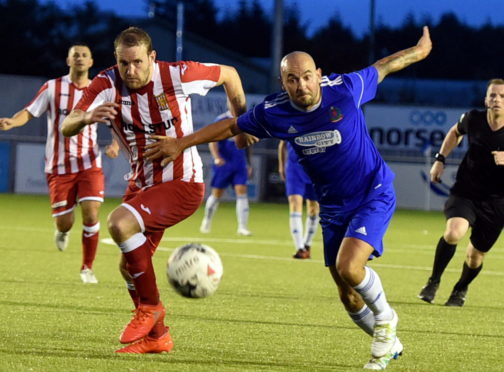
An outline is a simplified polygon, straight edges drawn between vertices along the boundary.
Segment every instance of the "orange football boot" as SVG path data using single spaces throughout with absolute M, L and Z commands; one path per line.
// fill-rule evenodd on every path
M 165 314 L 165 309 L 162 303 L 160 302 L 156 305 L 140 304 L 136 310 L 133 318 L 124 329 L 120 337 L 120 342 L 124 344 L 133 342 L 143 338 L 152 330 L 157 321 L 163 321 Z
M 131 353 L 138 354 L 151 353 L 155 353 L 170 352 L 174 345 L 174 344 L 167 327 L 167 330 L 165 334 L 159 338 L 155 339 L 147 336 L 127 346 L 116 351 L 116 353 Z

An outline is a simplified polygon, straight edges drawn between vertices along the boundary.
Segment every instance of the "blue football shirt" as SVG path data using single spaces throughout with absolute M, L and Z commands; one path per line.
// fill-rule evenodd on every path
M 270 95 L 261 103 L 238 118 L 238 125 L 241 130 L 261 138 L 278 138 L 289 142 L 299 158 L 299 162 L 313 182 L 321 204 L 339 211 L 352 209 L 360 205 L 366 198 L 374 193 L 378 194 L 380 189 L 392 183 L 394 174 L 386 164 L 369 136 L 361 106 L 375 97 L 378 81 L 378 73 L 375 67 L 371 66 L 362 70 L 347 74 L 334 74 L 323 76 L 321 82 L 322 96 L 320 104 L 309 111 L 295 107 L 291 102 L 286 92 L 280 92 Z
M 227 164 L 232 165 L 236 169 L 243 168 L 247 168 L 246 150 L 237 148 L 234 137 L 232 137 L 227 139 L 219 141 L 218 144 L 218 151 L 220 155 L 225 161 Z M 216 117 L 215 121 L 223 120 L 232 117 L 231 113 L 228 111 Z

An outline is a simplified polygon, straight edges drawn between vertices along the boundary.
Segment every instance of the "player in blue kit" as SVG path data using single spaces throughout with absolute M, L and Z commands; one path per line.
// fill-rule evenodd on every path
M 234 137 L 217 142 L 211 142 L 209 146 L 213 159 L 213 176 L 211 182 L 211 194 L 207 199 L 205 206 L 205 214 L 200 228 L 200 232 L 205 233 L 209 233 L 211 229 L 212 219 L 218 207 L 221 198 L 228 186 L 233 186 L 236 196 L 236 213 L 238 225 L 237 234 L 244 236 L 252 235 L 248 228 L 249 206 L 247 190 L 247 180 L 252 172 L 252 168 L 250 164 L 250 153 L 249 148 L 245 149 L 238 149 Z M 216 117 L 216 121 L 232 117 L 231 113 L 228 111 Z
M 280 141 L 278 149 L 279 175 L 285 183 L 289 206 L 289 224 L 294 244 L 296 251 L 293 257 L 297 259 L 307 259 L 311 257 L 310 250 L 313 238 L 316 232 L 319 221 L 319 207 L 313 184 L 309 177 L 298 162 L 298 157 L 289 142 L 284 141 Z M 302 223 L 303 203 L 305 199 L 307 212 L 305 227 L 303 237 L 303 225 Z
M 379 257 L 383 252 L 382 240 L 395 208 L 395 195 L 392 183 L 394 175 L 381 157 L 368 134 L 361 106 L 374 98 L 378 84 L 389 74 L 400 70 L 427 57 L 432 48 L 428 27 L 424 27 L 422 36 L 416 46 L 403 50 L 381 59 L 365 69 L 352 73 L 323 76 L 310 55 L 303 52 L 291 52 L 282 59 L 280 68 L 283 91 L 269 96 L 260 104 L 239 117 L 220 121 L 182 138 L 156 136 L 157 142 L 150 145 L 146 156 L 152 159 L 163 157 L 162 165 L 175 160 L 185 148 L 199 144 L 223 139 L 245 132 L 258 138 L 278 138 L 290 142 L 299 158 L 300 163 L 314 184 L 321 210 L 320 215 L 323 234 L 325 262 L 338 288 L 341 300 L 353 321 L 373 338 L 371 346 L 371 359 L 363 368 L 377 370 L 386 368 L 389 362 L 401 355 L 403 347 L 396 335 L 398 316 L 388 303 L 378 274 L 366 265 L 370 257 Z

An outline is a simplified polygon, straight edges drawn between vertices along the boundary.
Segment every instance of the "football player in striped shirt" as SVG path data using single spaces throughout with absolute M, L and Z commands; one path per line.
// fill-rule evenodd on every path
M 121 270 L 131 297 L 136 307 L 135 314 L 120 336 L 120 342 L 129 345 L 116 351 L 122 353 L 155 353 L 172 350 L 173 344 L 168 328 L 164 324 L 165 310 L 158 292 L 152 258 L 165 229 L 192 215 L 201 205 L 204 194 L 202 163 L 196 147 L 187 148 L 178 160 L 166 166 L 161 166 L 161 160 L 150 160 L 145 157 L 147 146 L 155 141 L 155 135 L 182 137 L 193 132 L 190 94 L 204 95 L 215 86 L 223 85 L 230 103 L 231 112 L 235 116 L 243 113 L 246 109 L 245 98 L 240 78 L 235 69 L 229 66 L 189 61 L 169 62 L 157 61 L 150 36 L 140 28 L 130 27 L 119 34 L 114 43 L 117 64 L 101 72 L 93 80 L 83 97 L 65 120 L 63 133 L 69 137 L 87 130 L 88 125 L 96 121 L 108 123 L 129 159 L 131 170 L 128 187 L 121 203 L 108 217 L 109 233 L 122 251 Z
M 83 256 L 80 274 L 81 280 L 85 283 L 98 283 L 92 269 L 98 245 L 100 225 L 99 218 L 99 210 L 104 198 L 104 176 L 102 170 L 101 152 L 98 146 L 96 124 L 92 124 L 76 137 L 66 139 L 61 132 L 63 120 L 79 100 L 90 82 L 89 71 L 93 64 L 91 49 L 86 45 L 78 43 L 69 47 L 67 61 L 70 70 L 67 75 L 47 81 L 28 105 L 10 118 L 0 118 L 0 130 L 7 130 L 24 125 L 34 117 L 39 117 L 45 113 L 47 114 L 47 138 L 45 150 L 45 170 L 49 191 L 53 216 L 56 224 L 55 241 L 57 247 L 61 252 L 67 248 L 69 240 L 69 232 L 74 223 L 74 208 L 80 203 L 83 223 L 82 238 L 82 248 Z M 107 156 L 117 157 L 119 145 L 114 141 L 106 149 Z
M 394 175 L 377 150 L 368 132 L 361 106 L 374 98 L 378 84 L 387 76 L 427 57 L 432 47 L 428 28 L 424 27 L 422 36 L 416 46 L 395 53 L 379 60 L 371 66 L 349 74 L 331 74 L 324 77 L 309 54 L 302 52 L 291 52 L 282 59 L 280 69 L 284 91 L 270 95 L 263 102 L 239 117 L 224 120 L 204 127 L 193 134 L 180 138 L 157 136 L 157 142 L 149 146 L 148 159 L 163 158 L 162 164 L 178 161 L 180 154 L 198 144 L 216 141 L 245 132 L 258 138 L 276 138 L 288 141 L 293 147 L 303 168 L 314 183 L 321 210 L 320 214 L 324 245 L 325 262 L 339 290 L 340 299 L 352 320 L 367 333 L 372 335 L 371 358 L 364 368 L 375 370 L 385 369 L 390 361 L 402 353 L 403 347 L 396 334 L 398 316 L 388 302 L 378 274 L 367 265 L 368 259 L 381 256 L 383 252 L 383 238 L 395 209 Z

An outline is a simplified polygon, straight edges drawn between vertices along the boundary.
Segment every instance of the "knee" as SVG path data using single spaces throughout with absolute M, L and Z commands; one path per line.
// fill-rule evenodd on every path
M 449 244 L 457 244 L 464 236 L 467 230 L 465 228 L 455 227 L 451 227 L 447 229 L 446 230 L 443 236 L 445 241 Z
M 99 222 L 98 212 L 96 210 L 95 214 L 94 212 L 90 212 L 83 214 L 83 224 L 89 226 L 94 225 Z
M 350 261 L 351 262 L 342 262 L 338 260 L 336 263 L 336 269 L 339 276 L 347 283 L 352 286 L 358 285 L 360 281 L 358 277 L 358 273 L 359 269 L 355 263 Z
M 122 215 L 115 210 L 108 215 L 107 222 L 107 227 L 110 234 L 116 243 L 120 243 L 128 239 L 131 234 L 128 221 L 124 218 L 122 218 Z

